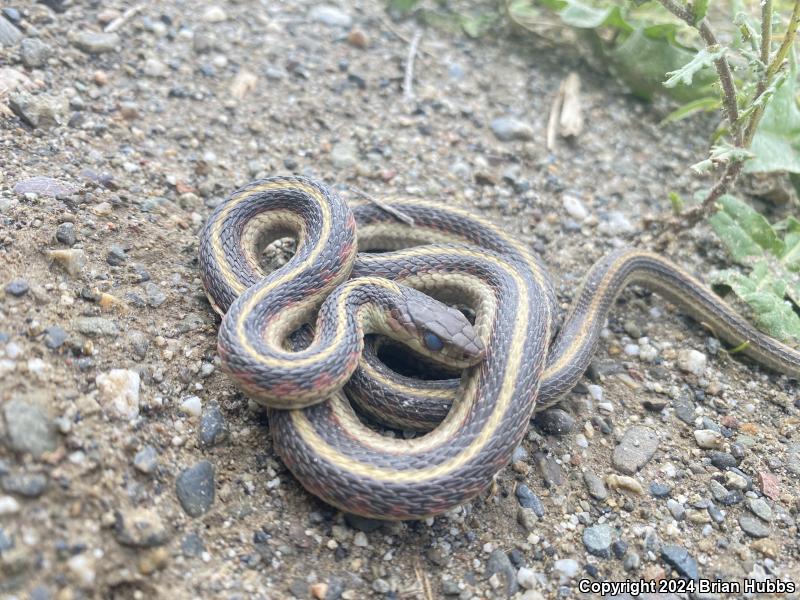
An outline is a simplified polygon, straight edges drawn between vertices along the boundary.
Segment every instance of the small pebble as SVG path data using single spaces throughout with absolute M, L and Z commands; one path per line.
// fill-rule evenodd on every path
M 59 225 L 56 230 L 56 240 L 65 245 L 71 247 L 76 243 L 76 234 L 75 225 L 71 222 L 64 222 Z
M 512 141 L 516 140 L 531 141 L 536 137 L 534 131 L 531 126 L 524 122 L 512 117 L 500 117 L 491 121 L 490 127 L 496 138 L 501 141 Z
M 694 436 L 697 444 L 700 448 L 707 449 L 718 449 L 724 444 L 724 437 L 718 432 L 708 429 L 704 430 L 698 430 L 694 431 Z
M 24 295 L 28 292 L 30 288 L 28 283 L 25 279 L 19 278 L 11 281 L 5 285 L 4 289 L 6 293 L 12 296 L 19 297 Z
M 584 472 L 583 477 L 589 493 L 592 497 L 598 500 L 605 500 L 608 496 L 608 492 L 605 485 L 600 477 L 593 472 L 587 470 Z
M 682 578 L 694 581 L 698 579 L 698 569 L 697 562 L 685 548 L 675 545 L 665 545 L 661 547 L 661 556 L 663 560 L 677 571 Z
M 767 538 L 770 534 L 770 527 L 763 522 L 762 520 L 747 513 L 742 513 L 739 518 L 739 524 L 742 530 L 750 536 L 754 538 Z
M 197 396 L 189 396 L 182 401 L 180 407 L 182 412 L 188 415 L 195 417 L 199 417 L 202 413 L 202 403 L 201 399 Z
M 599 524 L 585 529 L 582 538 L 584 545 L 589 552 L 594 555 L 603 558 L 608 558 L 610 555 L 610 549 L 615 535 L 615 531 L 609 524 Z
M 154 447 L 147 445 L 134 455 L 133 465 L 137 470 L 145 474 L 150 474 L 154 472 L 158 463 L 158 452 Z
M 206 513 L 213 505 L 215 496 L 214 477 L 214 468 L 209 461 L 202 461 L 181 472 L 176 481 L 176 492 L 181 505 L 186 513 L 192 517 L 198 517 Z
M 772 510 L 768 503 L 762 498 L 747 498 L 747 505 L 751 512 L 767 523 L 772 522 Z
M 707 358 L 705 354 L 693 349 L 682 349 L 678 354 L 677 364 L 679 369 L 697 376 L 701 376 L 705 371 L 707 363 Z
M 554 435 L 565 435 L 572 431 L 575 424 L 575 420 L 570 414 L 563 410 L 554 408 L 546 410 L 536 415 L 534 422 L 540 429 L 546 433 Z
M 203 409 L 200 422 L 199 431 L 199 438 L 202 445 L 207 446 L 215 446 L 225 441 L 228 436 L 228 432 L 223 415 L 218 405 L 214 403 L 210 403 Z

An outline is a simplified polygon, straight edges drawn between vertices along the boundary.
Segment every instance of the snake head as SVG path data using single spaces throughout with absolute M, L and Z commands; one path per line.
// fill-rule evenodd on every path
M 462 312 L 416 290 L 403 287 L 402 295 L 404 301 L 398 308 L 396 320 L 405 332 L 403 341 L 419 352 L 441 363 L 457 368 L 465 368 L 476 364 L 484 358 L 486 350 L 485 345 L 473 326 Z

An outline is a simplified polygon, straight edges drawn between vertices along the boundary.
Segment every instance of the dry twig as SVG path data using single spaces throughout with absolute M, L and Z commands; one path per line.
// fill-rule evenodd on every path
M 108 24 L 104 29 L 104 32 L 109 33 L 113 33 L 119 29 L 134 16 L 143 10 L 144 5 L 140 4 L 139 5 L 135 5 L 129 8 L 121 15 Z
M 405 66 L 405 73 L 403 87 L 403 97 L 405 102 L 409 104 L 414 101 L 413 83 L 415 58 L 422 35 L 421 30 L 416 30 L 409 46 L 408 54 Z
M 374 197 L 357 187 L 350 185 L 349 189 L 361 197 L 367 200 L 386 212 L 392 215 L 402 222 L 410 226 L 415 226 L 415 221 L 411 216 L 397 209 Z

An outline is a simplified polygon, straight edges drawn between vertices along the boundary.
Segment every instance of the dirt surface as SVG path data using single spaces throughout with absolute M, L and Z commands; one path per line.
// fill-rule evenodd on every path
M 618 245 L 650 243 L 642 232 L 641 215 L 665 209 L 669 190 L 689 195 L 699 186 L 685 170 L 705 152 L 709 124 L 697 121 L 659 130 L 660 111 L 628 97 L 616 83 L 583 68 L 576 55 L 499 33 L 474 41 L 426 28 L 416 59 L 413 103 L 403 101 L 404 69 L 414 23 L 390 18 L 380 3 L 361 2 L 321 10 L 308 1 L 202 3 L 184 0 L 144 4 L 110 36 L 97 35 L 129 6 L 122 3 L 49 3 L 11 2 L 1 16 L 21 34 L 0 52 L 0 146 L 0 596 L 7 598 L 504 598 L 516 595 L 526 599 L 579 597 L 579 581 L 666 580 L 695 575 L 742 583 L 746 577 L 800 582 L 800 442 L 796 383 L 727 356 L 705 330 L 660 299 L 638 290 L 625 291 L 612 315 L 590 376 L 552 412 L 533 425 L 513 464 L 498 475 L 494 493 L 428 522 L 380 524 L 347 518 L 306 494 L 273 453 L 266 414 L 238 392 L 216 366 L 216 317 L 204 296 L 197 269 L 197 232 L 212 208 L 234 189 L 256 177 L 301 172 L 335 185 L 347 198 L 353 185 L 377 197 L 395 194 L 426 196 L 471 207 L 526 240 L 550 266 L 564 307 L 591 263 Z M 586 129 L 549 153 L 544 143 L 550 105 L 570 70 L 581 76 Z M 702 226 L 668 249 L 672 258 L 704 279 L 727 260 L 713 236 Z M 501 141 L 491 123 L 499 117 L 516 117 L 511 141 Z

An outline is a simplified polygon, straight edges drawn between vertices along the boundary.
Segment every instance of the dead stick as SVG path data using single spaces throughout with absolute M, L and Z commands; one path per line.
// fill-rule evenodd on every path
M 414 64 L 417 51 L 422 35 L 421 30 L 416 30 L 409 45 L 409 49 L 405 67 L 405 74 L 403 86 L 403 95 L 405 103 L 410 103 L 414 100 L 413 84 Z

